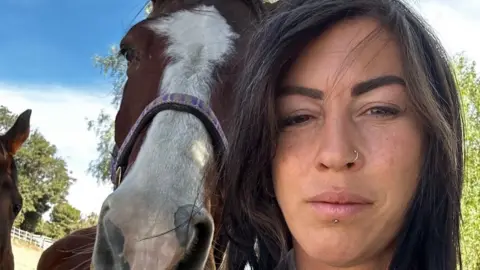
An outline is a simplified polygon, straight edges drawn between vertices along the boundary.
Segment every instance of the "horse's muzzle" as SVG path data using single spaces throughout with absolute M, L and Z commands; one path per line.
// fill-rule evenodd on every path
M 92 269 L 99 270 L 119 270 L 142 269 L 151 270 L 156 269 L 201 270 L 205 269 L 210 253 L 210 248 L 212 244 L 214 229 L 213 219 L 207 210 L 193 205 L 186 205 L 180 206 L 174 214 L 174 230 L 167 232 L 163 235 L 150 238 L 132 241 L 130 237 L 125 236 L 121 229 L 108 216 L 109 208 L 104 205 L 97 230 L 97 240 L 92 261 Z

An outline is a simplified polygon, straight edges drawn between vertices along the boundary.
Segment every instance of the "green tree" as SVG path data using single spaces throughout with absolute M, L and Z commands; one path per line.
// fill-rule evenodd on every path
M 122 90 L 126 79 L 127 61 L 119 54 L 120 48 L 116 45 L 110 47 L 109 51 L 106 56 L 95 55 L 93 58 L 94 63 L 94 67 L 99 68 L 104 75 L 109 78 L 112 84 L 112 104 L 118 106 L 122 95 Z
M 13 225 L 34 233 L 36 227 L 41 220 L 41 216 L 50 209 L 51 206 L 64 199 L 68 194 L 68 189 L 75 181 L 68 172 L 66 163 L 61 157 L 57 156 L 57 149 L 54 145 L 47 141 L 37 129 L 31 131 L 29 138 L 16 155 L 16 159 L 19 183 L 19 189 L 23 198 L 23 209 Z M 0 130 L 5 130 L 12 125 L 17 116 L 8 110 L 8 108 L 0 105 Z
M 80 228 L 83 220 L 81 218 L 81 212 L 67 202 L 63 201 L 56 204 L 52 210 L 50 217 L 51 221 L 41 221 L 37 227 L 35 232 L 42 235 L 56 239 L 61 238 Z
M 94 226 L 98 223 L 98 216 L 96 213 L 92 212 L 84 218 L 82 218 L 77 227 L 78 229 L 91 227 Z
M 464 116 L 465 138 L 465 178 L 462 197 L 462 233 L 461 237 L 462 245 L 462 253 L 465 270 L 480 270 L 480 183 L 478 179 L 480 179 L 480 79 L 477 74 L 476 67 L 476 63 L 467 59 L 462 53 L 454 57 L 453 65 L 459 89 L 461 94 L 461 98 Z
M 87 172 L 91 175 L 96 178 L 98 183 L 108 183 L 110 179 L 110 173 L 109 169 L 111 164 L 111 155 L 114 145 L 114 119 L 104 111 L 102 109 L 96 119 L 87 119 L 87 130 L 94 132 L 98 140 L 96 149 L 98 154 L 97 158 L 91 161 L 90 162 Z M 108 54 L 105 56 L 94 55 L 94 66 L 100 68 L 103 74 L 111 79 L 112 87 L 112 99 L 111 104 L 118 108 L 121 99 L 123 87 L 126 81 L 126 74 L 127 64 L 125 59 L 119 55 L 119 48 L 115 46 L 112 46 Z
M 55 239 L 59 239 L 77 230 L 94 226 L 98 223 L 98 216 L 95 212 L 90 214 L 84 218 L 80 218 L 80 211 L 75 208 L 67 203 L 61 203 L 56 206 L 53 210 L 51 214 L 51 221 L 46 221 L 42 220 L 37 227 L 35 233 L 49 237 Z
M 110 183 L 110 170 L 111 155 L 114 145 L 114 120 L 102 110 L 97 117 L 97 119 L 87 119 L 87 130 L 94 132 L 98 139 L 97 146 L 97 151 L 98 155 L 96 159 L 92 160 L 89 164 L 88 173 L 97 179 L 98 183 Z M 94 66 L 100 69 L 102 73 L 110 79 L 112 84 L 112 92 L 111 90 L 112 99 L 111 104 L 118 108 L 122 95 L 122 91 L 127 78 L 126 76 L 127 64 L 126 60 L 123 57 L 119 56 L 119 46 L 111 46 L 107 55 L 102 56 L 98 55 L 93 56 Z M 153 7 L 151 2 L 150 2 L 144 6 L 144 17 L 147 17 L 152 10 Z
M 66 202 L 61 202 L 56 204 L 51 213 L 51 223 L 56 224 L 63 234 L 69 234 L 76 229 L 81 219 L 81 212 L 77 209 Z
M 87 120 L 88 130 L 94 132 L 98 139 L 96 148 L 98 155 L 95 160 L 90 161 L 89 166 L 87 172 L 97 179 L 97 183 L 108 183 L 110 178 L 110 166 L 112 161 L 111 159 L 112 155 L 111 152 L 114 146 L 114 122 L 112 118 L 102 110 L 98 116 L 96 120 Z
M 7 107 L 3 106 L 0 105 L 0 134 L 4 134 L 15 122 L 16 118 L 15 119 L 16 115 L 12 114 L 8 109 Z

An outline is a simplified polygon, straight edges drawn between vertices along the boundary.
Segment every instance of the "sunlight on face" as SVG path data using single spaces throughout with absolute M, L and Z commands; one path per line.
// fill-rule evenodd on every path
M 277 112 L 281 129 L 275 158 L 273 162 L 273 174 L 276 197 L 293 237 L 298 269 L 330 269 L 326 266 L 358 266 L 354 269 L 385 269 L 392 254 L 391 246 L 403 220 L 409 202 L 415 192 L 422 160 L 422 130 L 410 106 L 402 73 L 402 64 L 396 43 L 386 30 L 369 37 L 379 26 L 374 20 L 363 18 L 339 23 L 310 44 L 294 63 L 282 85 L 280 96 L 277 101 Z

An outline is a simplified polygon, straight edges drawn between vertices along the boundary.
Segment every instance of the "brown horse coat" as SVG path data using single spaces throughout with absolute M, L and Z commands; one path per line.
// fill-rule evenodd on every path
M 96 232 L 96 226 L 78 230 L 63 238 L 57 241 L 51 246 L 43 252 L 37 265 L 37 269 L 62 270 L 86 270 L 90 269 L 91 258 Z

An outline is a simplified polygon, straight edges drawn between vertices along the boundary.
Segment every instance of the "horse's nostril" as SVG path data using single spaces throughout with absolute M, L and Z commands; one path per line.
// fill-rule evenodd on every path
M 107 218 L 102 218 L 104 219 L 99 221 L 100 230 L 97 236 L 96 250 L 93 258 L 93 262 L 97 269 L 107 269 L 130 270 L 129 263 L 125 259 L 123 252 L 125 241 L 122 231 L 112 221 Z
M 22 204 L 16 203 L 18 204 L 13 204 L 13 212 L 15 217 L 19 214 L 22 208 Z
M 177 239 L 182 247 L 184 247 L 187 251 L 184 258 L 179 263 L 176 268 L 178 270 L 189 269 L 197 269 L 198 267 L 206 264 L 206 260 L 208 256 L 208 249 L 213 239 L 213 231 L 214 229 L 213 220 L 209 213 L 205 209 L 192 205 L 184 205 L 179 207 L 175 214 L 175 222 Z

